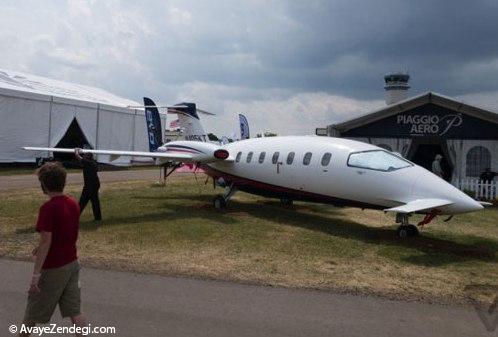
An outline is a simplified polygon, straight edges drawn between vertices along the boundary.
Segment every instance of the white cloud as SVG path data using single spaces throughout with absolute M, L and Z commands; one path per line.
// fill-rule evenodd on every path
M 493 91 L 489 92 L 486 92 L 469 94 L 458 96 L 457 99 L 460 99 L 466 103 L 482 108 L 498 113 L 498 91 Z
M 202 117 L 206 130 L 221 135 L 227 135 L 238 131 L 238 113 L 244 113 L 248 119 L 253 134 L 266 131 L 272 131 L 282 135 L 314 134 L 316 127 L 321 127 L 360 115 L 379 107 L 385 104 L 383 100 L 358 100 L 336 95 L 331 95 L 324 92 L 316 92 L 293 94 L 288 91 L 276 89 L 267 91 L 260 89 L 218 85 L 197 82 L 185 85 L 180 88 L 175 102 L 188 101 L 195 101 L 199 108 L 218 114 L 214 117 Z
M 408 68 L 420 70 L 412 74 L 414 91 L 437 90 L 444 94 L 475 92 L 483 92 L 462 97 L 480 105 L 498 107 L 496 91 L 497 58 L 493 36 L 484 32 L 495 32 L 496 20 L 491 10 L 468 13 L 464 17 L 477 26 L 475 35 L 464 25 L 444 25 L 452 29 L 434 29 L 428 22 L 440 22 L 440 13 L 446 11 L 447 5 L 433 6 L 407 3 L 376 5 L 351 1 L 314 1 L 308 2 L 255 0 L 251 1 L 222 0 L 214 2 L 179 0 L 136 2 L 123 0 L 83 0 L 67 1 L 3 0 L 0 5 L 0 43 L 2 47 L 0 67 L 98 87 L 134 100 L 147 96 L 164 103 L 183 101 L 195 102 L 202 108 L 219 113 L 218 117 L 206 119 L 207 128 L 219 134 L 237 129 L 237 113 L 246 113 L 254 132 L 270 130 L 283 134 L 310 134 L 317 127 L 347 119 L 382 105 L 382 74 L 392 70 L 404 70 L 404 62 L 413 62 Z M 427 24 L 414 31 L 405 22 L 417 22 L 421 19 Z M 441 53 L 441 42 L 448 43 L 443 49 L 453 54 Z M 455 39 L 454 26 L 463 31 Z M 450 16 L 444 16 L 445 24 L 453 22 Z
M 192 16 L 190 12 L 189 11 L 180 9 L 176 7 L 171 7 L 169 10 L 169 14 L 168 16 L 169 22 L 175 25 L 190 25 L 191 23 Z
M 140 54 L 144 52 L 142 46 L 143 41 L 150 37 L 152 31 L 147 20 L 144 20 L 140 12 L 122 5 L 121 1 L 109 1 L 69 1 L 63 6 L 48 2 L 43 4 L 36 2 L 17 2 L 15 7 L 0 7 L 0 43 L 7 52 L 3 53 L 0 66 L 8 69 L 19 70 L 53 78 L 101 87 L 125 95 L 137 90 L 130 78 L 147 79 L 147 66 L 141 60 Z M 123 90 L 126 86 L 129 90 Z

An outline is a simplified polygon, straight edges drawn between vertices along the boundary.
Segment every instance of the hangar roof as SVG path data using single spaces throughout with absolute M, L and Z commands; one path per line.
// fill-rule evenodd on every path
M 136 106 L 141 104 L 134 101 L 117 96 L 102 89 L 88 86 L 61 81 L 15 71 L 0 69 L 0 94 L 9 94 L 15 96 L 26 96 L 22 93 L 31 93 L 37 95 L 57 97 L 73 100 L 87 102 L 104 104 L 119 107 Z
M 491 122 L 498 124 L 498 114 L 494 112 L 480 108 L 464 103 L 434 92 L 426 92 L 422 94 L 390 105 L 361 116 L 338 124 L 329 125 L 329 127 L 337 130 L 343 132 L 383 119 L 428 103 L 432 103 L 438 105 Z

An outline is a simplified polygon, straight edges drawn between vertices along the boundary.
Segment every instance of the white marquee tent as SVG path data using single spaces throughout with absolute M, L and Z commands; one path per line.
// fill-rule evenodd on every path
M 53 147 L 59 144 L 70 128 L 76 123 L 87 142 L 93 148 L 104 149 L 147 151 L 148 147 L 146 124 L 143 109 L 130 109 L 126 106 L 136 106 L 142 104 L 113 95 L 101 89 L 44 78 L 12 71 L 0 70 L 0 163 L 27 162 L 34 162 L 36 157 L 47 157 L 47 153 L 35 153 L 23 151 L 22 146 Z M 111 164 L 127 165 L 131 162 L 130 158 L 121 157 Z M 109 157 L 101 155 L 96 159 L 100 162 L 110 163 Z M 161 114 L 162 124 L 166 126 L 166 116 Z

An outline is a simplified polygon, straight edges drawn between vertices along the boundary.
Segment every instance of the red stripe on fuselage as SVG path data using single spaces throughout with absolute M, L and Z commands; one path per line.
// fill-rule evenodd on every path
M 207 165 L 200 165 L 208 175 L 214 178 L 221 178 L 232 183 L 241 190 L 249 193 L 271 197 L 280 198 L 287 198 L 291 199 L 329 204 L 344 206 L 349 206 L 374 209 L 384 209 L 385 206 L 370 204 L 352 200 L 338 198 L 306 191 L 298 190 L 286 187 L 266 183 L 234 175 L 218 170 Z

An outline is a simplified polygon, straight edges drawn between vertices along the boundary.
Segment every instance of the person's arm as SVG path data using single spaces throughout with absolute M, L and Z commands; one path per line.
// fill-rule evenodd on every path
M 34 269 L 29 291 L 32 292 L 39 292 L 40 290 L 38 284 L 40 279 L 41 273 L 42 268 L 46 258 L 51 245 L 52 237 L 52 233 L 50 232 L 40 231 L 40 240 L 38 245 L 35 251 L 36 252 L 35 259 Z

